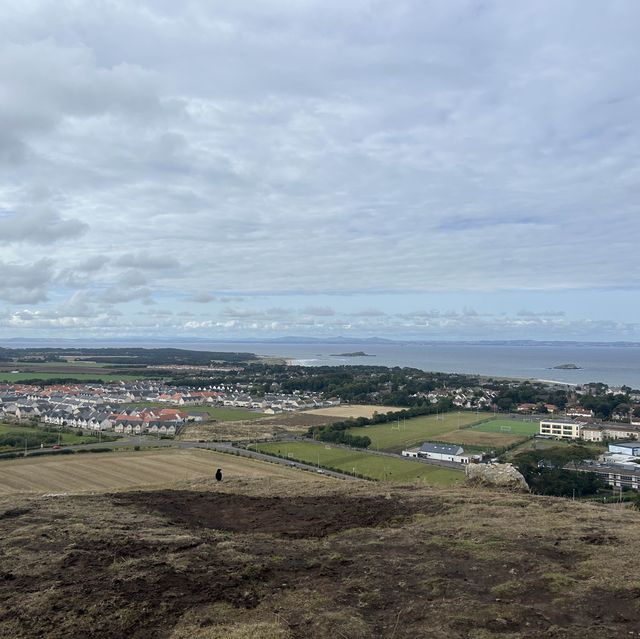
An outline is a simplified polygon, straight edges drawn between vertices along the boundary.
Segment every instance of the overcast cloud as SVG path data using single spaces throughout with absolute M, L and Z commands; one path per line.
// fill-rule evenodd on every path
M 640 225 L 640 5 L 635 0 L 532 2 L 461 0 L 380 2 L 372 0 L 333 1 L 127 2 L 115 0 L 84 3 L 32 0 L 4 5 L 0 19 L 0 270 L 0 335 L 127 335 L 271 336 L 294 333 L 443 338 L 639 339 Z

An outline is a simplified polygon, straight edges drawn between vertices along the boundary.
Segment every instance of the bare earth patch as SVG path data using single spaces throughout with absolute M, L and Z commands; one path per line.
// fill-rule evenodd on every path
M 326 416 L 346 419 L 349 418 L 356 418 L 360 417 L 371 418 L 374 413 L 383 414 L 390 412 L 397 412 L 405 409 L 397 407 L 374 405 L 341 405 L 337 406 L 306 411 L 306 414 L 317 416 Z
M 598 505 L 483 490 L 395 488 L 358 482 L 301 483 L 245 478 L 217 484 L 205 480 L 173 490 L 50 498 L 0 498 L 0 636 L 18 638 L 240 639 L 367 638 L 428 639 L 619 639 L 640 633 L 640 583 L 636 577 L 639 567 L 640 517 L 636 512 L 607 509 Z
M 246 442 L 286 435 L 300 435 L 305 434 L 310 426 L 323 425 L 337 420 L 327 416 L 314 415 L 306 412 L 286 413 L 251 421 L 219 422 L 206 422 L 190 424 L 185 427 L 178 438 L 185 441 L 195 441 L 199 440 L 212 441 L 229 441 Z

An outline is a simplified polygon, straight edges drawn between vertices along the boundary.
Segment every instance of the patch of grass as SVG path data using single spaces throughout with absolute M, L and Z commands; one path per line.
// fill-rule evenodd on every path
M 271 416 L 262 413 L 236 408 L 222 407 L 206 405 L 191 405 L 181 406 L 168 403 L 158 402 L 136 402 L 122 405 L 128 408 L 173 408 L 189 412 L 196 412 L 207 413 L 210 419 L 220 421 L 246 421 L 264 418 Z
M 479 450 L 483 450 L 507 447 L 517 443 L 523 441 L 524 436 L 497 432 L 484 432 L 475 430 L 471 428 L 467 429 L 454 430 L 435 437 L 434 440 L 443 442 L 459 444 L 464 447 L 466 452 L 472 452 L 473 449 Z
M 498 584 L 491 589 L 491 592 L 498 597 L 506 597 L 511 598 L 523 595 L 527 590 L 527 584 L 521 579 L 514 579 Z
M 261 452 L 276 454 L 290 459 L 350 473 L 354 473 L 370 479 L 402 482 L 417 481 L 435 485 L 452 485 L 463 480 L 465 475 L 460 471 L 431 465 L 416 461 L 372 454 L 361 451 L 308 442 L 279 442 L 277 443 L 258 444 L 255 448 Z
M 371 440 L 371 448 L 382 450 L 396 451 L 438 438 L 437 436 L 479 421 L 484 417 L 475 413 L 457 412 L 438 415 L 423 416 L 410 419 L 362 427 L 356 427 L 348 429 L 348 433 L 355 436 L 368 436 Z
M 526 422 L 514 419 L 495 419 L 472 426 L 472 430 L 488 433 L 498 433 L 506 435 L 533 435 L 539 432 L 539 422 Z
M 94 373 L 78 373 L 70 370 L 69 372 L 46 373 L 40 372 L 29 372 L 11 373 L 4 372 L 0 373 L 0 382 L 19 382 L 27 380 L 45 380 L 60 379 L 80 381 L 97 380 L 105 382 L 118 381 L 130 381 L 142 379 L 149 376 L 143 374 L 139 375 L 128 374 L 124 375 L 118 374 L 106 374 L 98 372 Z
M 41 428 L 33 426 L 26 426 L 19 424 L 8 424 L 4 423 L 0 425 L 0 438 L 7 436 L 15 436 L 27 439 L 27 447 L 31 448 L 38 446 L 42 443 L 49 446 L 58 443 L 65 445 L 70 444 L 77 444 L 94 443 L 99 441 L 98 437 L 92 436 L 85 436 L 71 432 L 59 432 L 54 429 Z M 12 450 L 24 447 L 24 439 L 15 446 L 8 446 L 0 447 L 1 450 Z

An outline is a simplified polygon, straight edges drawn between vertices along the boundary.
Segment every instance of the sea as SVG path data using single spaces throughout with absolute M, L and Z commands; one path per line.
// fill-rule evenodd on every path
M 474 374 L 485 376 L 531 379 L 575 385 L 591 382 L 602 382 L 612 386 L 628 385 L 635 389 L 640 389 L 640 346 L 548 345 L 509 345 L 450 343 L 436 343 L 422 344 L 414 343 L 364 344 L 360 342 L 352 344 L 287 344 L 261 343 L 211 344 L 207 349 L 223 351 L 249 351 L 259 355 L 286 358 L 299 365 L 309 366 L 338 365 L 373 365 L 409 367 L 427 371 Z M 364 351 L 368 356 L 341 356 L 339 354 Z M 572 363 L 578 369 L 558 369 L 553 367 Z
M 612 345 L 581 343 L 492 343 L 434 342 L 426 343 L 404 342 L 376 343 L 343 341 L 339 343 L 239 342 L 179 339 L 147 340 L 141 338 L 136 340 L 68 340 L 38 340 L 31 343 L 27 340 L 4 340 L 2 346 L 112 347 L 135 346 L 152 348 L 167 347 L 228 352 L 251 352 L 257 355 L 281 358 L 302 366 L 345 365 L 379 365 L 393 367 L 411 367 L 428 371 L 538 380 L 577 386 L 589 382 L 602 382 L 612 386 L 626 385 L 640 390 L 640 345 Z M 340 354 L 363 351 L 367 356 L 346 357 Z M 554 367 L 568 364 L 576 365 L 577 369 L 559 369 Z

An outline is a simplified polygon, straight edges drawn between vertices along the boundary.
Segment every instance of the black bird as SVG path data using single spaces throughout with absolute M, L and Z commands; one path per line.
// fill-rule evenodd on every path
M 218 482 L 222 480 L 222 473 L 221 469 L 217 469 L 217 471 L 215 475 L 215 477 Z

